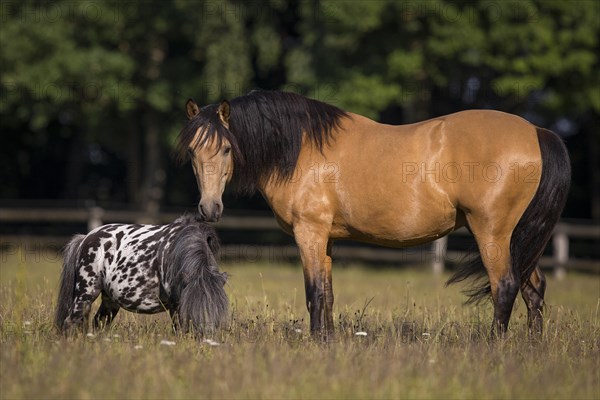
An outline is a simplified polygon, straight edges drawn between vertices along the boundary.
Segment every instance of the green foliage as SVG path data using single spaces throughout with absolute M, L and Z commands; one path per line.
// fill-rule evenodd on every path
M 340 88 L 339 105 L 375 117 L 389 105 L 407 81 L 424 81 L 427 87 L 444 86 L 458 77 L 469 75 L 489 80 L 491 90 L 501 98 L 516 95 L 522 103 L 532 91 L 547 90 L 553 111 L 600 111 L 598 95 L 598 45 L 600 26 L 597 2 L 590 1 L 483 1 L 474 2 L 436 1 L 400 3 L 392 0 L 367 2 L 345 1 L 301 2 L 289 30 L 297 30 L 296 34 L 283 31 L 284 14 L 294 5 L 284 2 L 245 2 L 228 0 L 220 2 L 181 1 L 170 5 L 155 1 L 142 3 L 96 2 L 19 2 L 3 4 L 1 27 L 2 97 L 0 113 L 26 106 L 30 111 L 21 111 L 16 119 L 31 121 L 34 129 L 41 129 L 66 106 L 73 106 L 82 114 L 105 112 L 109 106 L 125 112 L 145 105 L 160 114 L 179 108 L 185 95 L 199 93 L 203 101 L 214 102 L 243 92 L 282 68 L 286 78 L 271 88 L 295 85 L 308 92 L 324 82 L 333 82 Z M 363 106 L 375 97 L 382 97 L 368 107 Z M 364 93 L 365 85 L 373 84 L 372 92 Z
M 524 111 L 532 93 L 540 93 L 541 101 L 536 111 L 579 115 L 589 110 L 600 111 L 597 106 L 598 68 L 599 9 L 597 3 L 590 1 L 567 2 L 561 1 L 498 1 L 458 2 L 440 0 L 408 3 L 391 1 L 304 3 L 308 21 L 301 24 L 304 48 L 299 49 L 305 56 L 293 55 L 295 62 L 290 66 L 291 76 L 308 85 L 334 81 L 339 90 L 338 103 L 343 107 L 374 117 L 389 106 L 415 100 L 405 88 L 416 83 L 425 90 L 446 89 L 452 83 L 462 85 L 470 78 L 477 78 L 481 83 L 474 104 L 485 104 L 498 97 L 509 111 Z M 574 85 L 564 85 L 564 79 L 574 81 Z M 295 73 L 294 64 L 299 64 L 300 73 Z M 365 83 L 372 86 L 365 92 Z M 402 102 L 395 97 L 402 93 Z M 446 101 L 438 98 L 428 102 Z M 308 63 L 312 71 L 306 71 Z
M 515 113 L 540 115 L 548 127 L 561 118 L 576 120 L 589 127 L 600 112 L 600 7 L 597 1 L 540 0 L 504 1 L 488 0 L 468 1 L 438 0 L 403 2 L 392 0 L 362 1 L 322 1 L 261 0 L 104 2 L 63 0 L 49 1 L 2 2 L 0 30 L 0 108 L 2 131 L 25 132 L 15 143 L 27 152 L 32 133 L 50 140 L 59 128 L 61 138 L 78 137 L 83 143 L 98 142 L 113 152 L 132 155 L 135 146 L 125 151 L 123 137 L 148 143 L 148 120 L 154 120 L 164 148 L 170 146 L 181 125 L 185 99 L 193 96 L 201 105 L 240 95 L 255 87 L 292 90 L 376 119 L 385 114 L 396 124 L 466 108 L 494 108 Z
M 389 85 L 378 75 L 367 76 L 359 73 L 347 75 L 347 80 L 342 81 L 337 89 L 340 100 L 338 101 L 349 109 L 359 114 L 375 119 L 377 118 L 379 112 L 391 103 L 394 103 L 399 97 L 400 93 L 398 85 Z

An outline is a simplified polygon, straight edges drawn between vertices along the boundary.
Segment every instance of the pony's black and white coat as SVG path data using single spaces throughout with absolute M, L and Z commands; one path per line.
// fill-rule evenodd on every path
M 224 287 L 228 275 L 219 272 L 216 261 L 219 249 L 218 239 L 215 230 L 192 215 L 184 215 L 168 225 L 111 224 L 102 226 L 85 235 L 76 235 L 66 247 L 55 321 L 60 331 L 64 332 L 73 327 L 86 326 L 92 302 L 102 293 L 102 303 L 94 319 L 95 327 L 110 323 L 120 308 L 139 313 L 154 313 L 169 311 L 185 331 L 193 328 L 197 333 L 216 326 L 226 317 L 228 302 Z

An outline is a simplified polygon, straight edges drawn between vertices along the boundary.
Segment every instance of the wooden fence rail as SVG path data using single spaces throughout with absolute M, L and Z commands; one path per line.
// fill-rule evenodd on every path
M 0 207 L 0 223 L 76 223 L 87 224 L 89 231 L 107 222 L 140 223 L 168 223 L 177 218 L 181 213 L 162 213 L 151 216 L 142 212 L 118 210 L 107 210 L 97 207 L 70 209 L 27 208 Z M 469 255 L 465 252 L 448 251 L 448 237 L 443 237 L 433 242 L 429 250 L 413 252 L 406 250 L 401 252 L 396 249 L 351 246 L 337 246 L 333 257 L 365 261 L 386 262 L 403 261 L 430 262 L 434 273 L 439 274 L 443 272 L 447 261 L 457 261 Z M 583 239 L 600 241 L 600 225 L 581 225 L 561 222 L 556 227 L 552 237 L 553 251 L 552 257 L 542 257 L 539 264 L 545 268 L 553 268 L 556 276 L 561 279 L 569 268 L 584 269 L 600 273 L 600 259 L 580 259 L 570 257 L 569 246 L 572 239 Z M 286 258 L 297 257 L 297 248 L 290 246 L 223 245 L 224 257 L 236 257 L 240 259 L 273 257 Z M 278 230 L 279 226 L 273 217 L 261 216 L 228 216 L 223 217 L 215 226 L 220 230 Z M 23 238 L 14 235 L 3 235 L 1 243 L 16 243 Z M 471 235 L 465 228 L 452 232 L 451 235 Z

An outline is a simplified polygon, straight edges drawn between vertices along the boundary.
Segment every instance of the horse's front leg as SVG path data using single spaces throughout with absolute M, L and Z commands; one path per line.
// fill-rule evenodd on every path
M 304 274 L 307 308 L 309 312 L 311 333 L 316 334 L 322 334 L 330 338 L 334 332 L 333 317 L 333 306 L 334 298 L 332 284 L 331 265 L 331 252 L 332 242 L 328 239 L 329 232 L 327 228 L 303 224 L 294 228 L 294 235 L 300 251 Z

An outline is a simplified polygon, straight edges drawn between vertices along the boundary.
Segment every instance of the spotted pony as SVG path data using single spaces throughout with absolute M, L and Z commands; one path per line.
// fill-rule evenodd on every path
M 63 333 L 88 327 L 88 319 L 92 303 L 102 293 L 102 302 L 94 318 L 95 329 L 110 325 L 121 307 L 133 312 L 148 314 L 169 311 L 175 327 L 179 326 L 185 332 L 191 331 L 200 334 L 219 326 L 227 317 L 228 301 L 224 288 L 228 274 L 219 272 L 216 260 L 220 248 L 215 230 L 192 215 L 185 215 L 166 225 L 114 224 L 105 225 L 95 229 L 86 235 L 76 235 L 66 246 L 55 319 L 56 327 Z

